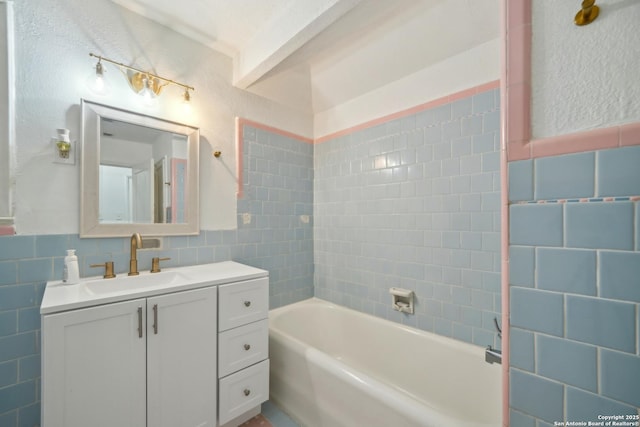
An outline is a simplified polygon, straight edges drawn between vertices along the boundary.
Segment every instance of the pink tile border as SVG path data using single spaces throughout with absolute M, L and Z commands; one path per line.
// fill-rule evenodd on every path
M 14 226 L 0 226 L 0 236 L 5 235 L 15 235 L 15 230 Z
M 636 123 L 625 125 L 619 127 L 620 133 L 620 137 L 619 142 L 620 146 L 640 145 L 640 122 Z
M 315 143 L 321 143 L 342 136 L 384 123 L 393 120 L 423 111 L 427 109 L 433 108 L 478 94 L 501 87 L 500 86 L 500 81 L 496 80 L 451 94 L 407 109 L 378 118 L 326 135 L 319 137 L 314 140 Z

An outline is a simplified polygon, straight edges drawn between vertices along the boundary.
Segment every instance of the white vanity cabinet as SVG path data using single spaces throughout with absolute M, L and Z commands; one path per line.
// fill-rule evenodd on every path
M 216 320 L 217 293 L 216 286 L 48 315 L 43 316 L 43 386 L 42 390 L 43 418 L 46 427 L 127 426 L 135 427 L 216 426 Z
M 233 262 L 225 262 L 177 269 L 156 275 L 142 274 L 136 278 L 82 280 L 78 285 L 65 285 L 59 282 L 48 282 L 41 307 L 42 321 L 42 427 L 215 427 L 224 423 L 228 414 L 235 418 L 245 416 L 268 398 L 268 358 L 267 350 L 268 272 Z M 223 312 L 225 321 L 237 317 L 236 323 L 218 331 L 219 310 Z M 228 366 L 218 374 L 218 350 Z M 244 310 L 236 311 L 232 306 L 239 304 Z M 244 397 L 239 403 L 236 394 Z
M 230 285 L 219 286 L 219 323 L 218 371 L 219 381 L 219 425 L 223 426 L 233 420 L 238 421 L 241 416 L 254 409 L 269 398 L 268 324 L 268 278 L 263 278 Z

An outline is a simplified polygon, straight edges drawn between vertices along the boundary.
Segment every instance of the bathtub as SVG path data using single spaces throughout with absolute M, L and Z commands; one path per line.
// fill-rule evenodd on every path
M 501 366 L 485 363 L 483 348 L 405 326 L 316 299 L 311 299 L 269 311 L 270 375 L 270 399 L 303 426 L 314 427 L 408 427 L 412 426 L 439 427 L 501 427 Z

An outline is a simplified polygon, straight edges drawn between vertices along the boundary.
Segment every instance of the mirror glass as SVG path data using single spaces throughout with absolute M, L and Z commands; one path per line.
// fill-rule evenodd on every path
M 83 126 L 81 221 L 81 237 L 126 236 L 134 232 L 158 235 L 198 234 L 198 173 L 198 149 L 199 133 L 197 128 L 82 100 Z

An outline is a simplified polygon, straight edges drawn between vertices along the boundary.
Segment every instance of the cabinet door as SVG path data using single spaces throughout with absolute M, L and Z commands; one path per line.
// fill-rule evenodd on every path
M 43 316 L 43 346 L 42 353 L 43 367 L 42 402 L 43 426 L 48 427 L 142 427 L 146 426 L 146 383 L 145 379 L 146 343 L 143 325 L 145 313 L 145 300 L 141 299 Z
M 148 298 L 147 303 L 147 382 L 148 426 L 159 427 L 214 427 L 216 423 L 217 384 L 216 379 L 216 359 L 217 329 L 216 321 L 217 291 L 216 287 L 212 287 Z

